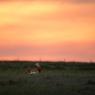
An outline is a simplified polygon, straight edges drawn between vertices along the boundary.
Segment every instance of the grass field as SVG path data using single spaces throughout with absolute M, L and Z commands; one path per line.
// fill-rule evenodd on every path
M 34 63 L 32 62 L 0 62 L 0 95 L 95 95 L 95 64 L 76 63 L 78 64 L 71 62 L 73 63 L 65 63 L 65 64 L 61 62 L 57 63 L 53 63 L 45 62 L 41 63 L 42 67 L 43 67 L 43 71 L 40 73 L 39 73 L 32 75 L 28 75 L 28 74 L 24 72 L 27 67 L 34 67 Z

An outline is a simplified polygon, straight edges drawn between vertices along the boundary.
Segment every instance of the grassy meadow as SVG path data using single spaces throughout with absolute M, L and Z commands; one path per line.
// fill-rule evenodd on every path
M 40 62 L 41 66 L 42 66 L 43 70 L 41 73 L 37 73 L 37 74 L 30 75 L 25 72 L 29 67 L 33 68 L 34 71 L 35 69 L 35 63 L 37 62 L 21 61 L 0 61 L 0 95 L 95 95 L 95 65 L 94 63 L 78 62 Z

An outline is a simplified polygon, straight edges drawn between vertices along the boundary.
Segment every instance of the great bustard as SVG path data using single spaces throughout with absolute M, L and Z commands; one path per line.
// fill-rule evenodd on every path
M 42 70 L 42 68 L 40 64 L 39 63 L 35 63 L 35 68 L 28 67 L 26 70 L 26 73 L 30 75 L 37 74 L 35 73 L 40 73 Z

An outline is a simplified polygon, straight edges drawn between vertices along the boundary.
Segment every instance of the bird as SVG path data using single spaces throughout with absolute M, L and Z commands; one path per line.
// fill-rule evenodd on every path
M 37 62 L 35 65 L 38 72 L 40 73 L 42 70 L 42 69 L 41 65 Z

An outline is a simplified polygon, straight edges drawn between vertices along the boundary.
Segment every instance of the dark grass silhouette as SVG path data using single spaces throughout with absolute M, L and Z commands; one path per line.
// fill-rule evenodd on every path
M 95 64 L 93 63 L 87 63 L 86 65 L 86 62 L 39 62 L 43 70 L 41 73 L 33 74 L 35 75 L 30 75 L 26 73 L 25 72 L 26 69 L 30 67 L 34 69 L 35 67 L 35 63 L 37 63 L 38 62 L 20 61 L 1 61 L 0 64 L 0 95 L 95 95 Z

